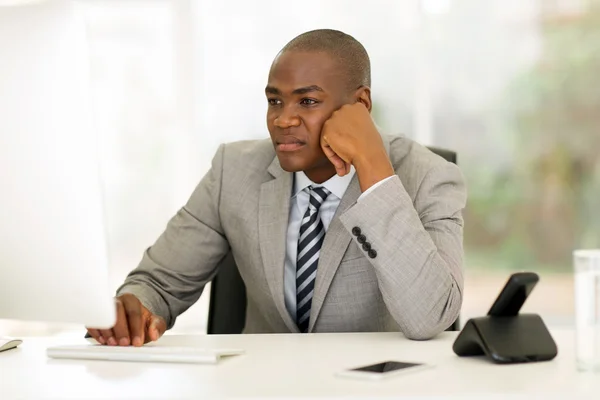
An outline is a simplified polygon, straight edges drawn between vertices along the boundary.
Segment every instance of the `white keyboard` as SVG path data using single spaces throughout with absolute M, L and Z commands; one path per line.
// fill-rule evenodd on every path
M 118 361 L 147 362 L 181 363 L 214 364 L 218 362 L 221 357 L 228 356 L 239 355 L 245 352 L 240 349 L 207 349 L 191 347 L 177 347 L 153 345 L 138 347 L 126 347 L 93 345 L 72 345 L 51 347 L 47 349 L 47 353 L 48 357 L 58 359 L 72 359 L 95 360 Z

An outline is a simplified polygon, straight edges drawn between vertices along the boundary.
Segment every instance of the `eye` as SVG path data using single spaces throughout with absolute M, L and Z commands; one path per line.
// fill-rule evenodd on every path
M 300 104 L 306 106 L 311 106 L 317 104 L 318 102 L 317 100 L 309 98 L 305 98 L 301 100 Z
M 281 104 L 281 101 L 278 99 L 273 98 L 269 98 L 268 100 L 268 104 L 271 106 L 276 106 Z

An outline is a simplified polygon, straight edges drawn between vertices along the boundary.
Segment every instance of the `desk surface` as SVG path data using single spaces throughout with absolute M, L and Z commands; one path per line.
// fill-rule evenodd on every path
M 45 348 L 52 345 L 85 343 L 84 339 L 48 338 L 26 338 L 18 349 L 0 353 L 0 399 L 40 398 L 82 399 L 95 398 L 159 398 L 163 399 L 196 398 L 210 399 L 226 397 L 243 398 L 313 398 L 342 397 L 346 398 L 409 397 L 413 395 L 450 398 L 504 398 L 511 395 L 524 398 L 555 396 L 559 398 L 600 398 L 600 374 L 576 372 L 574 360 L 573 332 L 569 331 L 552 331 L 559 348 L 558 357 L 549 362 L 514 365 L 496 365 L 479 358 L 459 358 L 450 350 L 457 333 L 446 332 L 431 341 L 415 342 L 393 333 L 369 334 L 348 334 L 189 336 L 166 335 L 157 344 L 165 345 L 211 347 L 237 347 L 245 349 L 246 354 L 222 360 L 218 365 L 193 365 L 70 360 L 51 360 L 46 357 Z M 434 363 L 436 368 L 375 382 L 334 377 L 338 370 L 390 359 Z

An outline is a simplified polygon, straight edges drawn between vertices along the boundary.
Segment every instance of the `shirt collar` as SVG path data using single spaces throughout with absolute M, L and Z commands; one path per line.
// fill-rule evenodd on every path
M 350 173 L 342 177 L 337 174 L 322 184 L 317 184 L 313 182 L 307 177 L 303 171 L 297 172 L 294 173 L 294 183 L 292 197 L 293 198 L 301 191 L 309 186 L 318 187 L 324 187 L 327 189 L 339 199 L 342 199 L 343 196 L 355 174 L 355 170 L 353 166 L 351 166 Z

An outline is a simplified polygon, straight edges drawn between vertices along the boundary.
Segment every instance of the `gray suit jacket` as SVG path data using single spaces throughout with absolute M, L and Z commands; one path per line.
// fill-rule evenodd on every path
M 327 231 L 321 252 L 312 303 L 309 332 L 401 331 L 411 339 L 427 339 L 446 329 L 457 317 L 461 308 L 463 285 L 463 226 L 462 211 L 466 202 L 466 190 L 463 178 L 457 167 L 407 138 L 382 136 L 397 176 L 387 181 L 357 203 L 361 193 L 357 175 L 353 178 Z M 284 301 L 284 256 L 293 174 L 282 171 L 270 140 L 239 142 L 221 145 L 213 160 L 211 169 L 203 178 L 187 203 L 172 219 L 164 232 L 145 253 L 139 266 L 131 272 L 118 293 L 133 293 L 151 311 L 163 317 L 171 328 L 177 317 L 199 299 L 205 284 L 215 276 L 217 263 L 231 250 L 247 289 L 248 304 L 245 333 L 299 332 L 286 309 Z M 378 255 L 372 259 L 358 242 L 352 230 L 359 227 Z

